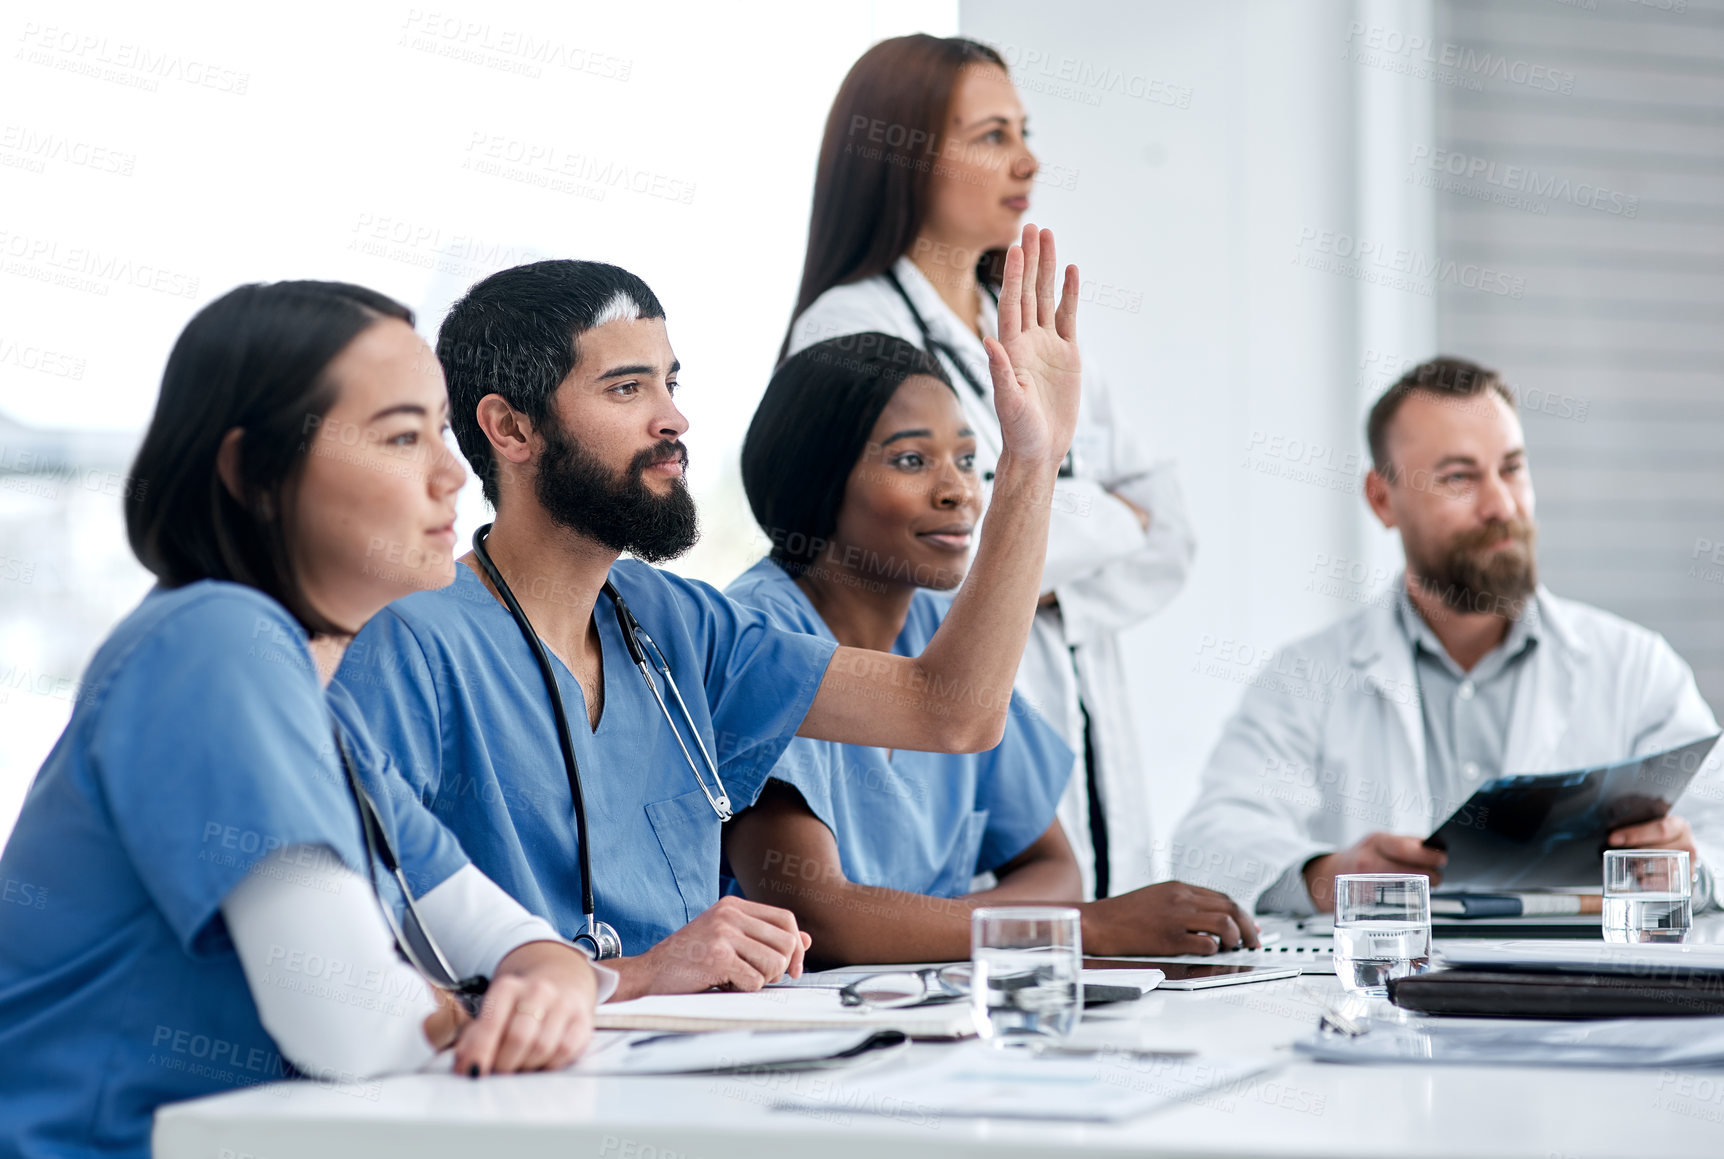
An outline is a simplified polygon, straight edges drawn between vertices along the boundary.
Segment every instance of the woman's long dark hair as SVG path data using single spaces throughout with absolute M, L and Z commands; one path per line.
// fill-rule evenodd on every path
M 773 375 L 748 429 L 741 456 L 742 479 L 752 512 L 772 544 L 770 556 L 793 577 L 814 563 L 835 532 L 850 473 L 866 448 L 869 434 L 900 385 L 912 375 L 928 375 L 952 388 L 943 368 L 916 344 L 883 333 L 863 331 L 811 345 L 784 361 Z
M 1010 71 L 997 50 L 973 40 L 916 34 L 884 40 L 859 57 L 845 78 L 829 112 L 819 153 L 804 266 L 791 324 L 826 290 L 883 273 L 910 248 L 927 218 L 931 172 L 941 156 L 953 92 L 965 66 L 991 65 Z M 1003 266 L 1003 250 L 986 252 L 978 262 L 978 277 L 997 286 Z M 779 358 L 788 352 L 788 331 Z
M 169 588 L 211 578 L 247 584 L 277 599 L 312 635 L 351 631 L 329 621 L 310 604 L 292 564 L 286 533 L 296 484 L 317 429 L 336 399 L 337 387 L 327 374 L 330 363 L 358 334 L 385 317 L 414 323 L 410 309 L 375 291 L 343 282 L 294 281 L 240 286 L 205 306 L 184 328 L 168 359 L 155 412 L 134 464 L 124 508 L 130 545 L 141 563 Z M 217 472 L 218 452 L 228 431 L 242 429 L 238 456 L 240 497 L 231 495 Z

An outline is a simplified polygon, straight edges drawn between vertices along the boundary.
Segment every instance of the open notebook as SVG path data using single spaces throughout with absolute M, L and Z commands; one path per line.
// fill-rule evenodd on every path
M 859 1010 L 842 1006 L 836 990 L 784 986 L 753 993 L 708 992 L 699 994 L 654 996 L 598 1006 L 596 1024 L 598 1029 L 680 1031 L 782 1029 L 827 1029 L 861 1027 L 896 1029 L 915 1039 L 949 1039 L 973 1036 L 976 1032 L 968 1002 L 890 1010 Z

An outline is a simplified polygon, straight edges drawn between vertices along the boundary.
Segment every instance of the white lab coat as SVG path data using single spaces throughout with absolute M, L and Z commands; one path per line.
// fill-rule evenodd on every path
M 1249 910 L 1284 871 L 1321 854 L 1345 848 L 1375 830 L 1427 836 L 1463 802 L 1435 801 L 1425 775 L 1426 745 L 1413 650 L 1397 620 L 1398 586 L 1367 610 L 1285 649 L 1253 672 L 1237 713 L 1229 720 L 1205 770 L 1198 800 L 1176 829 L 1172 851 L 1175 876 L 1230 893 Z M 1558 772 L 1652 753 L 1706 736 L 1718 729 L 1688 667 L 1661 635 L 1591 606 L 1555 597 L 1540 587 L 1541 636 L 1517 681 L 1502 772 Z M 1724 865 L 1724 762 L 1716 751 L 1705 763 L 1673 810 L 1692 824 L 1704 864 Z M 1215 653 L 1197 661 L 1233 672 L 1238 660 Z
M 1074 476 L 1058 480 L 1042 589 L 1055 591 L 1059 608 L 1040 610 L 1018 674 L 1017 689 L 1061 734 L 1078 757 L 1057 813 L 1083 868 L 1085 896 L 1093 896 L 1094 878 L 1084 777 L 1081 696 L 1091 716 L 1098 776 L 1109 828 L 1111 893 L 1123 892 L 1152 881 L 1152 812 L 1118 640 L 1121 631 L 1160 610 L 1178 593 L 1189 571 L 1195 544 L 1174 468 L 1170 461 L 1150 461 L 1134 433 L 1117 425 L 1107 384 L 1086 357 L 1078 428 L 1074 440 Z M 946 367 L 978 440 L 977 471 L 989 479 L 1002 449 L 984 348 L 911 261 L 900 257 L 894 270 L 935 338 L 963 356 L 989 396 L 982 400 L 952 365 Z M 791 331 L 791 353 L 826 339 L 868 331 L 886 332 L 922 347 L 922 337 L 908 308 L 882 275 L 826 291 L 799 317 Z M 1129 509 L 1108 492 L 1119 492 L 1152 514 L 1147 534 Z M 980 293 L 978 304 L 985 333 L 997 334 L 993 302 Z

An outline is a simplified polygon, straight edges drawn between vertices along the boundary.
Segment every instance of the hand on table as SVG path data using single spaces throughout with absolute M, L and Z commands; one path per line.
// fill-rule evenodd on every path
M 562 1068 L 575 1060 L 585 1048 L 593 1032 L 597 990 L 597 977 L 585 953 L 561 943 L 548 941 L 523 944 L 504 957 L 490 983 L 477 1019 L 469 1017 L 456 1003 L 455 1073 L 467 1076 Z M 439 991 L 439 1010 L 426 1020 L 427 1037 L 438 1046 L 431 1034 L 433 1020 L 448 1019 L 447 1010 L 453 999 Z
M 811 943 L 809 935 L 799 930 L 794 915 L 788 910 L 728 895 L 640 956 L 618 959 L 613 965 L 622 977 L 615 1000 L 651 994 L 696 993 L 711 989 L 756 991 L 787 974 L 800 978 L 805 953 Z
M 1113 897 L 1090 902 L 1081 907 L 1083 914 L 1082 938 L 1085 951 L 1099 955 L 1210 954 L 1218 950 L 1260 946 L 1257 923 L 1230 897 L 1217 891 L 1170 880 Z

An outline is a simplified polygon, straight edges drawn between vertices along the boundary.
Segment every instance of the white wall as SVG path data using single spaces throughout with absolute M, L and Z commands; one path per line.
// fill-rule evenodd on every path
M 1200 542 L 1188 588 L 1164 613 L 1127 634 L 1128 673 L 1157 804 L 1152 824 L 1162 847 L 1195 794 L 1197 777 L 1224 720 L 1272 648 L 1354 612 L 1398 568 L 1399 547 L 1369 519 L 1361 497 L 1363 399 L 1400 371 L 1402 356 L 1426 357 L 1432 329 L 1429 295 L 1372 281 L 1350 265 L 1314 270 L 1327 232 L 1429 251 L 1429 215 L 1381 161 L 1429 135 L 1430 87 L 1347 58 L 1356 18 L 1352 3 L 1225 0 L 1202 5 L 1131 2 L 1066 4 L 966 0 L 959 13 L 962 32 L 1000 47 L 1013 67 L 1045 173 L 1030 217 L 1057 230 L 1062 251 L 1117 309 L 1084 305 L 1085 354 L 1106 366 L 1121 412 L 1143 438 L 1177 456 Z M 1416 29 L 1430 17 L 1422 3 L 1369 4 L 1374 17 Z
M 877 39 L 910 31 L 956 32 L 953 0 L 836 0 L 738 5 L 659 0 L 637 5 L 494 0 L 369 4 L 308 0 L 288 8 L 59 1 L 7 7 L 0 30 L 8 59 L 0 72 L 0 510 L 0 841 L 10 830 L 28 784 L 68 717 L 81 671 L 101 637 L 149 585 L 125 546 L 114 487 L 151 412 L 165 356 L 180 328 L 199 306 L 240 282 L 300 277 L 357 280 L 413 305 L 428 336 L 464 287 L 497 268 L 550 256 L 612 260 L 642 274 L 666 304 L 692 429 L 690 482 L 701 504 L 707 538 L 678 570 L 725 583 L 759 552 L 735 466 L 742 435 L 777 354 L 799 276 L 817 144 L 831 97 L 854 59 Z M 34 428 L 111 430 L 97 474 L 28 468 L 24 448 L 48 442 L 8 421 Z M 484 515 L 472 484 L 462 501 L 462 539 Z

